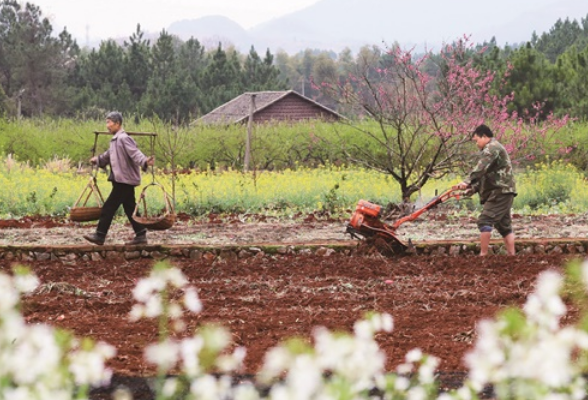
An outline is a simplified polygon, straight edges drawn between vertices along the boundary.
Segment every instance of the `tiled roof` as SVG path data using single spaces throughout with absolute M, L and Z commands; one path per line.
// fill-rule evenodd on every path
M 254 115 L 290 95 L 294 95 L 307 102 L 322 109 L 324 112 L 332 115 L 338 119 L 343 117 L 336 112 L 292 90 L 286 91 L 274 91 L 246 92 L 213 110 L 209 113 L 196 120 L 196 123 L 213 124 L 233 124 L 247 121 L 249 117 L 251 102 L 251 96 L 255 94 L 255 108 Z

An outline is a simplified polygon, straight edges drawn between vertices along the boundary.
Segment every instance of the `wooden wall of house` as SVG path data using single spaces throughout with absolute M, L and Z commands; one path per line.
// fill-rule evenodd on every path
M 330 113 L 318 106 L 310 102 L 304 100 L 294 95 L 289 95 L 255 114 L 254 119 L 255 122 L 267 122 L 273 120 L 298 120 L 321 119 L 329 121 L 333 121 L 337 120 L 337 116 Z

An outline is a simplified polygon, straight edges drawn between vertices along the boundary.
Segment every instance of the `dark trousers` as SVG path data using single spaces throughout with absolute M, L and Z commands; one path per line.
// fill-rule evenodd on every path
M 125 213 L 131 224 L 136 235 L 141 235 L 146 233 L 146 228 L 135 221 L 132 217 L 136 206 L 135 191 L 135 187 L 127 184 L 112 182 L 112 190 L 105 202 L 102 208 L 101 216 L 97 228 L 97 234 L 104 237 L 107 235 L 113 219 L 118 209 L 122 205 Z
M 494 196 L 483 204 L 483 209 L 478 218 L 477 224 L 479 228 L 486 226 L 495 227 L 502 237 L 504 237 L 513 232 L 511 212 L 513 202 L 515 195 L 513 194 L 503 194 Z

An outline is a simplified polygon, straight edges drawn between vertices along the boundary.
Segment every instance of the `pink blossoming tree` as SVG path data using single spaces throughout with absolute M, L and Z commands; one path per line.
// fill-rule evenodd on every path
M 491 127 L 497 139 L 503 143 L 515 161 L 543 151 L 543 141 L 567 123 L 567 117 L 559 119 L 551 115 L 542 115 L 540 103 L 523 115 L 508 112 L 507 107 L 514 97 L 514 93 L 501 97 L 491 89 L 498 78 L 494 72 L 477 70 L 467 53 L 473 46 L 466 37 L 452 45 L 446 45 L 437 57 L 430 53 L 416 59 L 411 51 L 395 46 L 388 51 L 384 60 L 358 62 L 358 71 L 341 80 L 317 84 L 322 91 L 338 101 L 343 109 L 347 109 L 364 121 L 349 121 L 366 140 L 346 143 L 344 151 L 351 162 L 389 174 L 398 182 L 405 202 L 431 179 L 439 178 L 456 171 L 461 167 L 472 167 L 467 162 L 475 148 L 470 143 L 472 130 L 482 122 Z M 365 120 L 374 121 L 366 124 Z

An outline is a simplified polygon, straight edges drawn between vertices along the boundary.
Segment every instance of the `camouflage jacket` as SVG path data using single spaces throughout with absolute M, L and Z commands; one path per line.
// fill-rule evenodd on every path
M 514 194 L 516 197 L 516 187 L 514 179 L 511 161 L 506 149 L 493 137 L 480 152 L 478 161 L 476 166 L 471 172 L 465 182 L 471 185 L 472 189 L 479 194 L 482 205 L 489 200 L 493 200 L 497 195 L 504 194 Z

